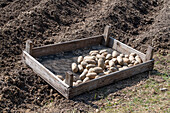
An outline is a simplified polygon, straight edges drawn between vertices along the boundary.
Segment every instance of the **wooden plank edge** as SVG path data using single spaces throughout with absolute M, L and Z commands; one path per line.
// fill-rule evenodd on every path
M 122 52 L 127 51 L 127 52 L 123 54 L 131 54 L 129 53 L 133 52 L 137 54 L 141 57 L 142 61 L 145 62 L 146 55 L 143 53 L 125 44 L 111 37 L 110 36 L 110 40 L 109 47 L 110 47 L 120 52 L 124 51 Z
M 49 84 L 60 93 L 65 97 L 67 98 L 69 97 L 68 90 L 69 86 L 56 76 L 50 71 L 35 59 L 25 51 L 23 51 L 23 57 L 24 63 L 25 63 L 30 67 L 32 67 L 30 68 L 34 70 L 33 71 L 37 74 Z M 50 78 L 46 79 L 48 78 L 45 78 L 43 74 L 48 74 Z M 41 72 L 39 72 L 37 68 L 41 69 Z M 50 82 L 50 80 L 53 80 L 53 83 Z M 54 83 L 56 84 L 53 84 Z
M 108 85 L 114 82 L 125 79 L 130 77 L 144 72 L 149 71 L 153 69 L 154 61 L 155 60 L 150 60 L 144 63 L 133 66 L 123 70 L 114 72 L 107 75 L 105 75 L 99 78 L 91 80 L 87 82 L 79 84 L 78 86 L 74 86 L 71 88 L 69 88 L 69 98 L 73 98 L 73 97 L 88 91 Z M 132 74 L 131 75 L 127 74 L 127 73 L 131 72 L 132 70 Z M 124 76 L 119 76 L 122 74 Z M 138 72 L 135 70 L 139 70 Z
M 34 48 L 32 50 L 32 56 L 37 57 L 46 55 L 55 54 L 58 52 L 63 52 L 77 49 L 85 47 L 87 47 L 95 45 L 101 44 L 102 38 L 103 40 L 103 35 L 99 35 L 95 36 L 87 38 L 79 39 L 70 41 L 64 42 L 53 44 L 43 46 Z M 66 49 L 65 47 L 60 47 L 64 45 L 65 45 L 66 45 Z M 75 45 L 77 44 L 81 44 L 79 46 Z M 47 50 L 48 48 L 48 52 Z

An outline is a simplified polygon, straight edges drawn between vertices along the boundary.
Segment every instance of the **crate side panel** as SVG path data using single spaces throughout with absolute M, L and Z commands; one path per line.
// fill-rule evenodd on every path
M 122 53 L 127 54 L 134 53 L 138 54 L 141 58 L 144 63 L 146 56 L 144 53 L 143 53 L 137 50 L 136 50 L 129 46 L 125 44 L 124 44 L 121 42 L 111 37 L 110 38 L 109 47 L 111 47 L 116 50 Z
M 68 90 L 67 92 L 68 88 L 68 85 L 64 83 L 51 72 L 47 69 L 41 64 L 26 52 L 24 50 L 23 52 L 23 59 L 26 64 L 32 68 L 35 73 L 36 73 L 49 84 L 59 92 L 65 97 L 68 98 Z
M 112 73 L 108 75 L 106 75 L 100 78 L 89 81 L 90 82 L 83 83 L 70 89 L 70 93 L 69 98 L 71 98 L 84 92 L 92 90 L 109 84 L 113 83 L 113 82 L 121 80 L 132 76 L 137 74 L 152 70 L 153 68 L 153 62 L 155 61 L 151 60 L 149 61 L 148 61 L 144 63 L 137 65 L 121 71 Z
M 98 35 L 98 36 L 91 37 L 89 38 L 79 39 L 71 41 L 61 43 L 53 44 L 45 46 L 34 48 L 33 48 L 32 52 L 32 56 L 37 57 L 48 55 L 55 54 L 58 52 L 62 52 L 69 51 L 85 47 L 96 45 L 100 44 L 103 38 L 103 36 L 102 35 Z

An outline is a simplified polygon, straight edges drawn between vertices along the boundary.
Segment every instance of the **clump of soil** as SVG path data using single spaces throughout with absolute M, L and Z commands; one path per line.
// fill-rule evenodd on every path
M 38 46 L 70 40 L 87 37 L 103 33 L 104 25 L 111 25 L 112 33 L 111 31 L 111 36 L 135 48 L 144 52 L 149 44 L 155 47 L 155 51 L 159 51 L 164 55 L 168 53 L 170 49 L 169 36 L 170 25 L 168 0 L 163 1 L 161 0 L 123 0 L 119 1 L 115 0 L 110 1 L 104 0 L 57 0 L 59 1 L 51 0 L 31 0 L 27 1 L 23 0 L 4 0 L 0 2 L 0 74 L 0 111 L 12 111 L 28 109 L 32 110 L 36 110 L 37 108 L 46 104 L 51 100 L 57 102 L 60 110 L 64 105 L 68 109 L 72 109 L 74 105 L 83 107 L 79 110 L 86 111 L 92 109 L 87 102 L 79 101 L 78 103 L 64 99 L 61 95 L 43 80 L 39 77 L 29 68 L 22 63 L 21 58 L 21 54 L 27 39 L 31 39 L 34 43 L 34 46 Z

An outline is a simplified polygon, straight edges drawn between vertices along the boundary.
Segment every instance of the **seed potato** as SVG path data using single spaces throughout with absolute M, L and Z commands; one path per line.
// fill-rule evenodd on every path
M 55 75 L 62 80 L 64 80 L 63 76 L 61 75 Z
M 102 67 L 100 68 L 104 69 L 104 60 L 103 59 L 99 59 L 98 62 L 98 67 Z
M 72 63 L 72 70 L 74 73 L 78 72 L 78 67 L 76 63 Z
M 83 56 L 79 56 L 77 62 L 80 64 L 83 60 Z
M 120 54 L 116 51 L 113 51 L 112 53 L 112 57 L 115 58 Z
M 84 71 L 82 73 L 79 77 L 81 80 L 85 79 L 86 75 L 88 72 L 87 68 L 86 70 L 85 68 Z
M 111 60 L 112 59 L 112 55 L 111 54 L 107 54 L 106 59 L 107 60 Z
M 90 79 L 91 78 L 87 77 L 82 81 L 85 82 L 86 82 L 90 80 Z
M 80 64 L 79 63 L 78 68 L 79 72 L 83 72 L 84 69 L 82 65 Z
M 89 79 L 94 79 L 95 77 L 96 75 L 97 77 L 97 73 L 93 73 L 95 72 L 91 73 L 87 73 L 86 76 L 87 77 L 91 78 Z

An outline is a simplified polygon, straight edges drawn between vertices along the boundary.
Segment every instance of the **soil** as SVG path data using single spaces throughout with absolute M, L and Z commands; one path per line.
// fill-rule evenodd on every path
M 51 0 L 1 0 L 0 3 L 0 111 L 14 112 L 17 111 L 42 111 L 49 110 L 47 107 L 51 106 L 57 111 L 63 110 L 63 111 L 76 109 L 79 111 L 92 111 L 98 106 L 92 103 L 95 92 L 100 93 L 103 95 L 107 95 L 111 93 L 116 92 L 115 96 L 119 95 L 119 90 L 136 84 L 141 80 L 147 78 L 146 74 L 133 77 L 100 89 L 93 91 L 87 93 L 74 98 L 73 100 L 68 100 L 63 97 L 22 62 L 21 58 L 22 50 L 24 49 L 26 40 L 30 38 L 33 42 L 34 47 L 44 45 L 50 44 L 97 35 L 102 34 L 105 26 L 110 25 L 112 30 L 111 32 L 111 36 L 132 47 L 145 53 L 148 45 L 153 45 L 155 52 L 156 52 L 166 56 L 169 52 L 170 48 L 170 6 L 170 0 L 57 0 L 59 1 Z M 109 92 L 110 87 L 114 89 L 114 91 Z M 108 93 L 102 93 L 103 90 Z M 48 103 L 53 102 L 53 105 Z M 49 105 L 47 106 L 43 107 L 45 105 Z

